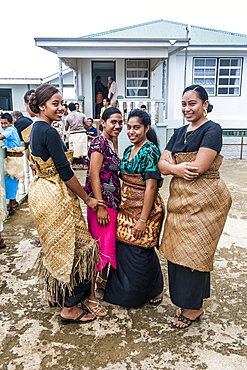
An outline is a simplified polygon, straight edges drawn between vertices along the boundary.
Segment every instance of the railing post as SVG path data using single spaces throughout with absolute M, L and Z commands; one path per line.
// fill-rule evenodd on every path
M 240 151 L 240 158 L 242 161 L 243 157 L 243 153 L 244 139 L 244 131 L 241 132 L 241 136 Z

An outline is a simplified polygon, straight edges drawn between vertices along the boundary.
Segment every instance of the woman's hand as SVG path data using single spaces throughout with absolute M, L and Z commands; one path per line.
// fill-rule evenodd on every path
M 92 210 L 96 211 L 98 210 L 98 206 L 105 207 L 105 202 L 102 200 L 98 200 L 94 198 L 88 197 L 88 198 L 85 202 Z
M 173 164 L 174 164 L 175 166 L 176 162 L 171 152 L 167 151 L 166 150 L 165 159 L 168 163 Z
M 100 226 L 105 227 L 107 226 L 110 220 L 110 216 L 106 209 L 100 206 L 99 208 L 98 206 L 97 213 L 97 219 Z
M 137 239 L 141 239 L 141 236 L 142 238 L 145 232 L 146 226 L 146 222 L 145 222 L 138 220 L 134 226 L 133 229 L 132 233 L 134 238 Z
M 188 181 L 190 181 L 198 177 L 199 175 L 198 171 L 198 167 L 192 166 L 191 166 L 190 162 L 184 162 L 174 166 L 174 171 L 173 169 L 174 175 L 175 177 L 179 177 L 184 179 Z

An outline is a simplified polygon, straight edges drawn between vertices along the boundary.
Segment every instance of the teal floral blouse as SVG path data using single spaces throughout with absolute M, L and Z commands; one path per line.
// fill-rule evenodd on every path
M 158 169 L 158 162 L 161 155 L 159 148 L 152 142 L 148 141 L 142 146 L 138 152 L 130 161 L 128 160 L 132 149 L 134 145 L 131 145 L 125 149 L 120 167 L 120 171 L 130 174 L 141 174 L 144 182 L 146 179 L 153 178 L 159 180 L 161 179 L 161 175 Z

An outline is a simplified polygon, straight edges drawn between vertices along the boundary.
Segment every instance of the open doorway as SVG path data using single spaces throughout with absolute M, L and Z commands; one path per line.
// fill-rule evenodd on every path
M 96 118 L 96 104 L 95 87 L 96 77 L 99 76 L 101 77 L 101 82 L 104 86 L 105 88 L 103 93 L 103 97 L 107 97 L 108 93 L 107 82 L 108 84 L 108 76 L 112 76 L 115 80 L 115 62 L 113 61 L 92 61 L 92 89 L 93 93 L 92 97 L 93 117 Z

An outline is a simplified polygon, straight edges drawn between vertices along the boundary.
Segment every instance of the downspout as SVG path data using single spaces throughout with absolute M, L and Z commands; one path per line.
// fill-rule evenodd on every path
M 61 94 L 62 96 L 63 94 L 63 75 L 62 66 L 62 62 L 60 58 L 58 58 L 59 68 L 59 90 Z
M 186 84 L 187 68 L 188 52 L 188 46 L 190 45 L 188 45 L 185 50 L 185 54 L 184 69 L 184 89 L 186 88 Z M 186 37 L 188 40 L 189 36 L 189 33 L 191 29 L 190 25 L 187 25 L 186 28 Z M 185 119 L 183 116 L 183 126 L 185 123 Z

